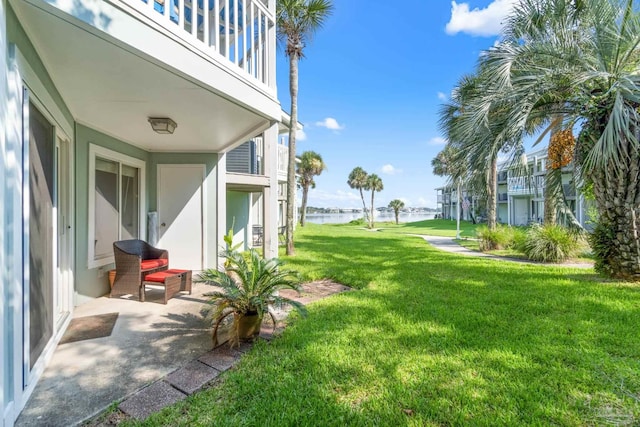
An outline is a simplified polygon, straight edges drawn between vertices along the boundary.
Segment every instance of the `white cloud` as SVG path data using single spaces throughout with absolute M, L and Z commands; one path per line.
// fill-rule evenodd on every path
M 478 8 L 470 9 L 469 3 L 456 3 L 456 1 L 452 1 L 451 19 L 446 25 L 446 33 L 452 35 L 462 32 L 474 36 L 495 36 L 499 34 L 502 28 L 504 19 L 510 12 L 513 5 L 517 0 L 493 0 L 486 8 L 480 9 Z
M 434 137 L 429 140 L 429 144 L 432 145 L 445 145 L 447 142 L 448 141 L 444 138 L 440 137 Z
M 327 117 L 322 121 L 316 122 L 315 125 L 320 127 L 324 127 L 328 129 L 337 131 L 340 130 L 344 129 L 345 125 L 340 125 L 336 119 L 335 118 Z
M 403 170 L 395 168 L 392 164 L 386 164 L 382 166 L 381 171 L 383 173 L 389 175 L 395 175 L 403 172 L 401 171 Z
M 448 98 L 446 94 L 442 92 L 438 92 L 437 95 L 438 99 L 441 101 L 447 101 Z
M 303 129 L 298 129 L 296 133 L 296 139 L 299 141 L 305 141 L 307 138 L 307 136 Z

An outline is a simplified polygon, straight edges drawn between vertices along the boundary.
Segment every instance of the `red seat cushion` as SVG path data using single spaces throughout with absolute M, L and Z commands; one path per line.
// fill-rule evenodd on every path
M 155 282 L 160 283 L 164 283 L 165 279 L 168 277 L 175 276 L 175 274 L 170 273 L 166 271 L 161 271 L 163 272 L 157 272 L 149 274 L 145 276 L 145 281 Z
M 171 269 L 170 269 L 165 271 L 167 273 L 177 274 L 181 274 L 189 272 L 190 270 Z
M 141 263 L 141 269 L 144 270 L 148 270 L 165 266 L 169 265 L 168 264 L 168 259 L 150 259 L 146 260 L 142 260 Z

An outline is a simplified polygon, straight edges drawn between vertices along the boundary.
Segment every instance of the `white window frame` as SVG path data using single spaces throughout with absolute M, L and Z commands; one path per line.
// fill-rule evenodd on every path
M 121 177 L 122 165 L 138 168 L 140 172 L 139 189 L 139 198 L 140 202 L 139 209 L 139 223 L 140 225 L 138 238 L 144 239 L 146 227 L 146 185 L 145 181 L 146 173 L 146 162 L 106 148 L 91 143 L 89 149 L 88 218 L 88 259 L 87 264 L 89 269 L 101 267 L 115 262 L 113 254 L 104 258 L 96 259 L 95 256 L 95 166 L 97 157 L 113 161 L 118 162 L 119 166 L 119 177 Z M 119 212 L 119 233 L 121 228 L 121 212 Z M 120 190 L 118 196 L 121 200 Z

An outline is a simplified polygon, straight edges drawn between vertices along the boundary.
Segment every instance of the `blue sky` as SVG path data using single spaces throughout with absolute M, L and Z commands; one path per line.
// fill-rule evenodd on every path
M 393 199 L 401 199 L 409 206 L 435 207 L 435 188 L 444 184 L 444 179 L 431 174 L 430 160 L 442 149 L 444 142 L 438 128 L 438 109 L 461 75 L 472 71 L 482 50 L 489 48 L 497 39 L 502 19 L 514 0 L 470 0 L 458 3 L 447 0 L 406 0 L 400 3 L 365 0 L 334 0 L 335 10 L 323 28 L 306 47 L 304 59 L 300 62 L 299 85 L 299 120 L 305 126 L 303 139 L 297 142 L 297 153 L 312 150 L 321 154 L 328 168 L 316 181 L 316 189 L 310 192 L 308 205 L 323 207 L 361 207 L 360 195 L 346 184 L 349 172 L 358 165 L 368 172 L 378 174 L 383 180 L 384 190 L 376 195 L 376 206 L 385 206 Z M 290 110 L 288 61 L 279 50 L 277 69 L 278 94 L 284 110 Z

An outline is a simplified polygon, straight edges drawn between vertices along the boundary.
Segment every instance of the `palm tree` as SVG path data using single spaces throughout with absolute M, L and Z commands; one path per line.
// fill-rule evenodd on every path
M 298 119 L 298 62 L 304 56 L 303 51 L 307 43 L 330 15 L 334 9 L 331 0 L 277 0 L 277 32 L 279 41 L 284 47 L 286 55 L 289 59 L 289 85 L 291 102 L 289 136 L 289 154 L 288 158 L 286 232 L 286 255 L 295 255 L 293 239 L 294 213 L 294 202 L 296 195 L 295 164 L 296 158 L 296 135 Z
M 535 119 L 542 120 L 563 116 L 563 129 L 580 128 L 575 149 L 575 164 L 584 185 L 592 187 L 599 214 L 598 222 L 591 239 L 598 271 L 616 278 L 640 280 L 640 153 L 638 108 L 640 104 L 640 56 L 637 49 L 640 44 L 640 17 L 632 0 L 546 0 L 521 0 L 508 20 L 503 43 L 487 53 L 487 70 L 493 85 L 511 107 L 505 128 L 512 132 L 522 132 L 525 125 Z
M 368 173 L 360 167 L 355 167 L 349 175 L 347 183 L 353 189 L 358 189 L 360 194 L 363 205 L 363 211 L 364 217 L 367 223 L 369 223 L 369 219 L 368 210 L 364 198 L 363 190 L 366 185 L 368 177 Z
M 405 207 L 405 203 L 402 201 L 398 199 L 394 199 L 389 203 L 388 207 L 392 208 L 394 211 L 396 224 L 399 224 L 399 211 L 403 208 Z
M 297 171 L 298 177 L 298 182 L 302 189 L 303 194 L 302 199 L 300 222 L 301 227 L 305 225 L 307 204 L 309 188 L 315 188 L 314 176 L 320 175 L 326 168 L 326 166 L 322 159 L 321 155 L 313 151 L 304 151 L 301 156 Z
M 509 155 L 512 162 L 523 152 L 521 135 L 516 133 L 509 134 L 505 132 L 504 124 L 508 110 L 500 97 L 496 96 L 488 78 L 485 74 L 484 66 L 481 60 L 475 74 L 463 76 L 453 91 L 451 99 L 440 108 L 439 126 L 448 139 L 448 144 L 452 147 L 447 154 L 447 172 L 452 184 L 462 178 L 467 189 L 478 188 L 480 194 L 486 194 L 487 225 L 491 230 L 495 229 L 497 222 L 496 202 L 497 178 L 497 165 L 498 155 L 502 152 Z M 439 166 L 437 162 L 433 166 Z
M 375 192 L 379 192 L 383 190 L 384 186 L 382 180 L 377 174 L 372 174 L 368 176 L 364 189 L 371 192 L 371 208 L 369 220 L 369 228 L 374 229 L 374 196 Z

